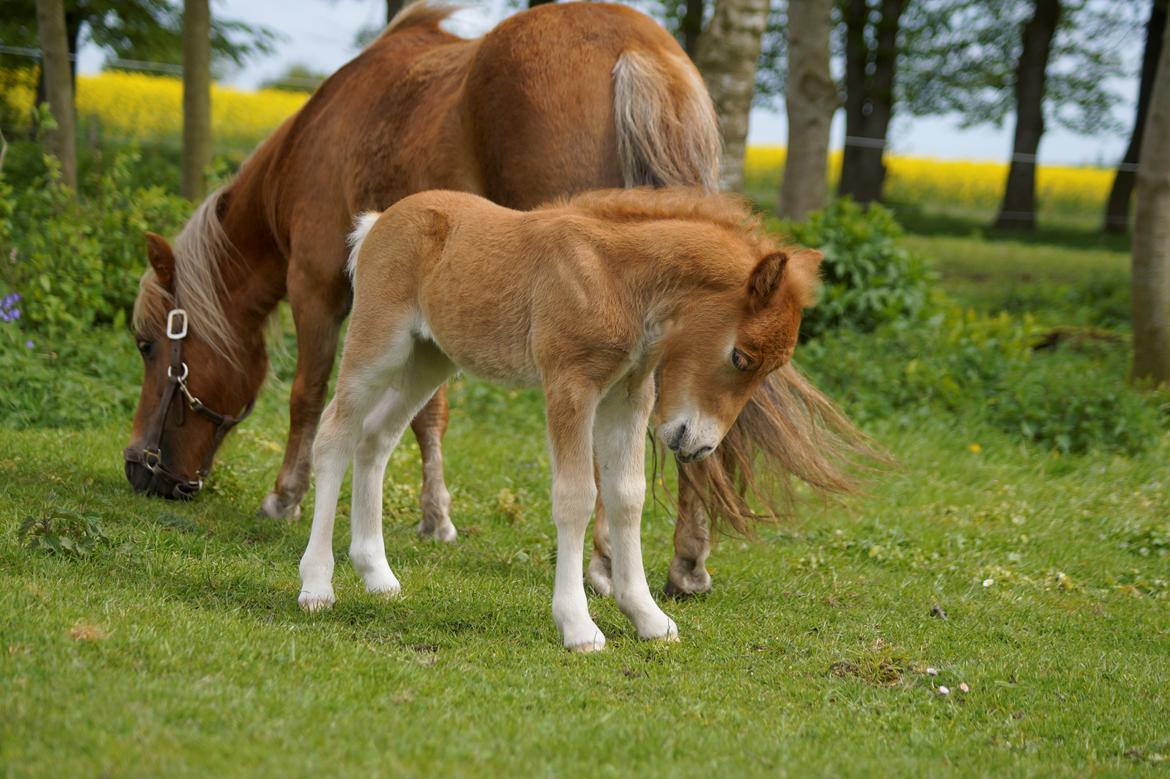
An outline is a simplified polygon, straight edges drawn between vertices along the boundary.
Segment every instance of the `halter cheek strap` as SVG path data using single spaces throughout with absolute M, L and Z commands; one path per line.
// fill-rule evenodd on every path
M 188 366 L 182 359 L 182 344 L 188 333 L 188 319 L 185 309 L 176 307 L 168 312 L 166 335 L 170 344 L 170 360 L 167 371 L 168 380 L 159 404 L 148 428 L 141 449 L 128 448 L 124 450 L 125 461 L 143 465 L 152 474 L 150 487 L 162 484 L 170 487 L 169 496 L 178 499 L 190 498 L 202 488 L 204 479 L 210 472 L 215 452 L 228 432 L 250 415 L 255 401 L 250 401 L 239 417 L 214 412 L 191 392 L 187 383 L 189 372 Z M 166 467 L 162 462 L 161 447 L 166 418 L 178 393 L 183 399 L 178 408 L 178 425 L 183 426 L 187 408 L 216 425 L 213 443 L 194 479 L 187 479 Z

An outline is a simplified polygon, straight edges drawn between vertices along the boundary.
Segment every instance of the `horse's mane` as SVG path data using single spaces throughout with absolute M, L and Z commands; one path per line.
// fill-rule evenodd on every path
M 659 188 L 644 187 L 631 189 L 612 189 L 591 191 L 553 201 L 542 208 L 570 208 L 596 218 L 612 222 L 634 222 L 664 220 L 676 220 L 708 223 L 722 228 L 744 240 L 761 256 L 777 248 L 770 238 L 745 197 L 727 193 L 711 193 L 698 188 L 677 187 Z
M 435 28 L 445 19 L 460 9 L 459 5 L 422 0 L 410 4 L 397 13 L 378 37 L 380 39 L 398 31 L 409 28 Z
M 222 264 L 232 260 L 234 251 L 220 220 L 218 212 L 226 191 L 222 187 L 210 194 L 197 209 L 173 243 L 175 295 L 173 295 L 160 284 L 152 269 L 142 276 L 139 295 L 133 313 L 133 324 L 136 330 L 143 331 L 153 322 L 162 321 L 166 312 L 157 310 L 163 304 L 168 309 L 177 304 L 186 310 L 191 326 L 215 352 L 230 362 L 238 365 L 238 339 L 227 318 L 222 305 L 223 290 Z M 149 288 L 157 294 L 144 294 Z

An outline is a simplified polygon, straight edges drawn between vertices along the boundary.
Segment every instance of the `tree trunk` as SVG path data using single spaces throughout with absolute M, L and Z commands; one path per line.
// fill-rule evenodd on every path
M 63 182 L 76 192 L 77 184 L 74 108 L 69 50 L 63 0 L 37 0 L 36 5 L 38 34 L 42 55 L 42 63 L 47 99 L 58 128 L 46 135 L 47 148 L 60 162 Z
M 387 10 L 387 14 L 386 18 L 387 24 L 405 7 L 405 0 L 386 0 Z
M 1150 14 L 1146 27 L 1146 34 L 1135 120 L 1129 144 L 1118 167 L 1106 206 L 1103 229 L 1108 233 L 1125 234 L 1129 225 L 1129 207 L 1135 183 L 1135 171 L 1140 154 L 1150 98 L 1161 50 L 1167 19 L 1167 0 L 1152 0 Z
M 210 60 L 210 21 L 209 0 L 185 0 L 182 31 L 183 59 L 183 111 L 182 194 L 190 200 L 202 200 L 206 193 L 206 170 L 211 161 Z
M 1131 291 L 1131 309 L 1134 349 L 1132 379 L 1139 382 L 1152 382 L 1159 385 L 1170 385 L 1170 27 L 1163 32 L 1163 41 L 1151 97 L 1137 173 L 1135 223 L 1132 250 Z
M 1052 43 L 1058 25 L 1061 12 L 1061 0 L 1035 0 L 1033 15 L 1023 29 L 1021 54 L 1017 64 L 1015 81 L 1016 121 L 1012 156 L 1004 195 L 996 224 L 996 228 L 1031 230 L 1035 228 L 1035 176 L 1038 147 L 1045 128 L 1043 113 L 1047 70 Z
M 867 28 L 870 22 L 870 11 L 867 0 L 847 0 L 845 9 L 846 33 L 846 133 L 839 193 L 864 204 L 880 200 L 886 173 L 883 157 L 889 125 L 893 111 L 897 56 L 897 41 L 902 13 L 908 0 L 881 0 L 879 17 L 876 23 L 873 36 L 875 42 L 872 50 L 868 44 Z
M 780 192 L 778 213 L 784 219 L 803 220 L 809 212 L 824 207 L 827 191 L 828 151 L 831 121 L 838 104 L 837 89 L 830 72 L 830 45 L 832 0 L 805 0 L 801 2 L 790 2 L 788 8 L 788 68 L 786 92 L 786 102 L 788 125 L 788 147 L 783 179 Z
M 555 2 L 555 0 L 528 0 L 528 7 L 531 8 L 551 2 Z
M 743 162 L 757 67 L 769 12 L 769 0 L 716 0 L 710 26 L 698 39 L 695 60 L 710 93 L 718 116 L 723 145 L 722 184 L 726 190 L 741 191 L 743 186 Z
M 702 32 L 704 9 L 704 0 L 686 0 L 685 14 L 682 20 L 682 28 L 684 49 L 693 62 L 696 56 L 697 43 Z

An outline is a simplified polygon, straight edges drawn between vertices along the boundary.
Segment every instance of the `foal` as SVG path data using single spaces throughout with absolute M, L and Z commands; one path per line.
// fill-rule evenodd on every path
M 300 605 L 311 612 L 334 603 L 332 533 L 339 491 L 349 461 L 354 463 L 350 559 L 370 592 L 394 594 L 401 588 L 386 559 L 381 523 L 382 481 L 388 458 L 406 425 L 443 382 L 458 369 L 501 383 L 542 386 L 545 394 L 553 479 L 552 508 L 557 531 L 557 559 L 552 611 L 566 648 L 585 652 L 602 648 L 606 639 L 589 616 L 582 576 L 583 540 L 596 497 L 595 458 L 602 502 L 611 526 L 614 598 L 644 639 L 677 640 L 677 626 L 654 602 L 645 579 L 640 546 L 640 521 L 646 487 L 644 468 L 645 433 L 653 410 L 659 438 L 685 463 L 710 455 L 762 379 L 791 359 L 804 306 L 810 305 L 821 255 L 813 250 L 783 251 L 772 245 L 740 200 L 690 191 L 637 189 L 589 193 L 530 212 L 511 211 L 469 194 L 437 190 L 407 197 L 383 213 L 359 217 L 349 266 L 356 293 L 336 390 L 312 449 L 317 486 L 312 532 L 301 565 Z

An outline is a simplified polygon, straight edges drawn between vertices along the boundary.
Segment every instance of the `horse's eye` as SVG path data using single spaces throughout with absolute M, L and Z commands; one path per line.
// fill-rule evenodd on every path
M 733 348 L 731 355 L 731 361 L 734 367 L 738 370 L 744 372 L 751 370 L 754 366 L 754 360 L 748 355 L 737 348 Z
M 153 350 L 154 342 L 141 339 L 137 341 L 137 347 L 141 355 L 145 358 L 149 358 Z

